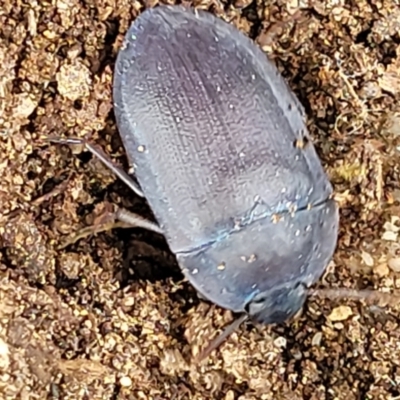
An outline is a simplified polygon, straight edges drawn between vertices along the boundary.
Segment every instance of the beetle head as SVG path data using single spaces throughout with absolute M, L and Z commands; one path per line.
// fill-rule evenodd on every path
M 242 313 L 240 317 L 236 319 L 218 336 L 195 358 L 197 363 L 206 357 L 234 332 L 242 323 L 246 321 L 249 317 L 258 322 L 264 324 L 275 324 L 284 322 L 295 315 L 302 307 L 309 291 L 305 284 L 301 282 L 297 282 L 294 286 L 283 286 L 276 287 L 270 290 L 258 293 L 246 306 L 246 313 Z
M 263 324 L 277 324 L 282 323 L 291 318 L 301 309 L 306 299 L 308 291 L 307 287 L 303 283 L 299 282 L 292 286 L 284 285 L 259 293 L 250 301 L 246 307 L 246 311 L 253 320 Z

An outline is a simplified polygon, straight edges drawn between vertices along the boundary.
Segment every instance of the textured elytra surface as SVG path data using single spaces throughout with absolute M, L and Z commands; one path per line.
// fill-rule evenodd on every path
M 155 8 L 141 15 L 128 31 L 116 64 L 114 83 L 115 112 L 122 138 L 144 193 L 164 230 L 174 252 L 188 251 L 217 239 L 233 228 L 236 220 L 255 219 L 288 210 L 290 206 L 301 208 L 326 200 L 332 191 L 312 145 L 300 150 L 295 147 L 296 140 L 308 135 L 299 104 L 275 67 L 257 47 L 239 31 L 222 20 L 201 11 L 195 12 L 181 7 L 171 8 Z

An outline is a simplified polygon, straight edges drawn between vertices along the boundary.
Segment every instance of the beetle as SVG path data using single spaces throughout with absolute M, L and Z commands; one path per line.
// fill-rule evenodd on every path
M 261 323 L 283 322 L 297 312 L 303 303 L 308 287 L 321 277 L 335 249 L 338 230 L 338 207 L 332 198 L 332 188 L 309 137 L 304 118 L 303 108 L 276 68 L 259 47 L 237 29 L 210 13 L 181 6 L 159 6 L 142 13 L 130 26 L 116 61 L 113 92 L 116 121 L 127 154 L 141 188 L 169 244 L 187 278 L 203 296 L 218 305 L 236 312 L 246 312 Z
M 146 10 L 138 16 L 127 31 L 116 61 L 113 85 L 114 110 L 117 126 L 130 164 L 140 187 L 130 186 L 139 194 L 145 197 L 153 212 L 162 233 L 186 277 L 202 297 L 220 306 L 264 324 L 281 323 L 294 316 L 303 307 L 309 287 L 319 280 L 334 253 L 337 242 L 339 219 L 338 207 L 332 196 L 333 189 L 309 136 L 304 109 L 274 64 L 253 41 L 230 24 L 208 12 L 187 7 L 162 5 Z M 129 180 L 126 174 L 116 171 L 119 176 Z

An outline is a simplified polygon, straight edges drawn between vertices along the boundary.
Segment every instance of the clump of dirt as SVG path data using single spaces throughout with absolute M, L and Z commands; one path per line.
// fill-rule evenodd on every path
M 195 291 L 183 280 L 175 261 L 162 238 L 149 232 L 122 229 L 102 232 L 62 248 L 68 237 L 97 220 L 110 204 L 118 204 L 151 219 L 147 205 L 128 190 L 84 150 L 46 143 L 48 136 L 82 136 L 102 147 L 115 161 L 127 167 L 112 111 L 112 78 L 115 59 L 125 33 L 133 19 L 147 7 L 157 6 L 158 1 L 133 1 L 121 0 L 30 2 L 3 0 L 0 12 L 0 395 L 1 399 L 214 399 L 237 400 L 268 399 L 377 399 L 394 400 L 400 398 L 400 306 L 378 307 L 350 301 L 310 299 L 301 317 L 281 327 L 244 326 L 206 360 L 197 366 L 190 363 L 190 357 L 233 316 L 228 312 L 198 300 Z M 251 36 L 273 58 L 307 110 L 311 135 L 332 182 L 341 205 L 341 230 L 337 252 L 320 286 L 377 289 L 389 292 L 400 288 L 400 105 L 400 8 L 396 0 L 320 1 L 205 0 L 185 3 L 211 11 Z

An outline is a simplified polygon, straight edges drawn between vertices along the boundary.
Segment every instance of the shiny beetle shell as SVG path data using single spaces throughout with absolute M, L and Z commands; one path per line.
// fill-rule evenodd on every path
M 308 135 L 303 109 L 275 66 L 253 42 L 234 27 L 209 13 L 180 6 L 160 6 L 144 11 L 133 23 L 127 33 L 116 62 L 113 94 L 116 120 L 128 157 L 142 190 L 161 228 L 186 277 L 202 296 L 220 306 L 236 312 L 246 312 L 256 320 L 266 323 L 282 322 L 294 314 L 303 306 L 308 288 L 321 277 L 336 247 L 339 217 L 337 205 L 332 199 L 332 188 Z

